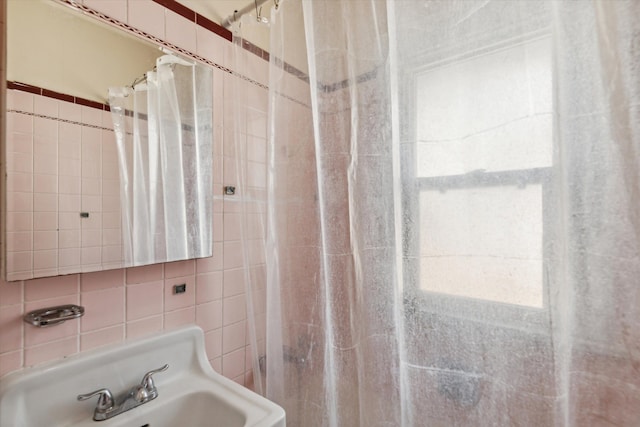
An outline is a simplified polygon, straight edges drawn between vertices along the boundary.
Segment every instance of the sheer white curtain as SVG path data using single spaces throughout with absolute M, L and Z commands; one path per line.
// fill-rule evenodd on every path
M 225 93 L 225 108 L 230 114 L 225 117 L 225 140 L 224 144 L 225 166 L 225 179 L 235 186 L 235 194 L 224 199 L 224 221 L 237 226 L 235 236 L 224 236 L 230 240 L 235 238 L 240 255 L 233 266 L 225 272 L 225 280 L 235 280 L 236 289 L 243 289 L 247 310 L 246 337 L 245 342 L 249 345 L 246 370 L 252 372 L 253 376 L 245 379 L 245 385 L 264 396 L 264 382 L 261 374 L 260 359 L 265 353 L 265 299 L 266 283 L 265 248 L 265 218 L 266 210 L 265 177 L 267 98 L 267 90 L 264 84 L 259 82 L 266 79 L 268 71 L 262 60 L 247 48 L 244 33 L 263 30 L 266 24 L 258 21 L 254 15 L 245 15 L 233 25 L 233 74 L 225 74 L 225 87 L 231 89 Z
M 207 67 L 197 65 L 169 55 L 158 58 L 155 71 L 146 72 L 146 80 L 132 87 L 110 88 L 109 99 L 117 142 L 120 168 L 124 264 L 130 266 L 208 256 L 212 254 L 212 92 L 212 71 Z
M 640 93 L 640 3 L 633 1 L 302 0 L 310 82 L 309 109 L 293 109 L 287 90 L 292 81 L 278 64 L 295 34 L 293 22 L 272 17 L 268 258 L 267 396 L 286 407 L 288 424 L 296 426 L 633 426 L 640 425 L 640 179 L 639 97 Z M 299 2 L 281 1 L 281 11 Z

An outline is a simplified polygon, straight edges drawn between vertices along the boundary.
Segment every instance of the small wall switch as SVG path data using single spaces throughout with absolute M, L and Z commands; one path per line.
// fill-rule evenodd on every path
M 174 285 L 173 288 L 174 294 L 178 294 L 185 293 L 186 291 L 186 284 L 177 284 L 179 285 Z

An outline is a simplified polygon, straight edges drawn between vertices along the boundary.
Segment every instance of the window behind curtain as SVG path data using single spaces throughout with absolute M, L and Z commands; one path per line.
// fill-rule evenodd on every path
M 419 225 L 419 288 L 424 291 L 488 301 L 534 307 L 543 307 L 543 245 L 545 178 L 552 163 L 552 77 L 549 39 L 538 39 L 427 70 L 416 75 L 416 145 L 415 167 L 418 191 Z

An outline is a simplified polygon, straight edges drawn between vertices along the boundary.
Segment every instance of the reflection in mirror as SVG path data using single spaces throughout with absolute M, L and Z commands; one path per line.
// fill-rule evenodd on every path
M 109 26 L 76 10 L 51 0 L 8 0 L 7 5 L 7 79 L 102 103 L 106 103 L 108 87 L 131 84 L 133 80 L 155 65 L 155 60 L 163 54 L 157 46 L 115 27 Z
M 212 210 L 212 96 L 212 69 L 169 55 L 158 58 L 154 71 L 150 71 L 132 87 L 110 88 L 109 98 L 118 148 L 120 169 L 124 259 L 126 265 L 141 265 L 156 262 L 210 256 L 212 252 L 211 226 Z
M 142 261 L 126 258 L 123 248 L 118 153 L 111 115 L 106 100 L 108 87 L 132 85 L 134 80 L 153 68 L 163 53 L 156 46 L 50 0 L 9 0 L 7 6 L 7 89 L 6 180 L 5 279 L 15 280 L 108 269 L 194 257 L 190 253 L 182 257 L 146 258 Z M 203 96 L 213 97 L 209 82 L 202 92 Z M 211 195 L 211 182 L 204 182 L 209 188 L 197 187 Z M 184 196 L 187 205 L 192 194 L 189 186 Z M 201 234 L 198 239 L 211 241 L 211 234 Z M 208 253 L 200 252 L 196 256 L 211 256 L 210 245 Z M 211 110 L 200 112 L 211 119 Z

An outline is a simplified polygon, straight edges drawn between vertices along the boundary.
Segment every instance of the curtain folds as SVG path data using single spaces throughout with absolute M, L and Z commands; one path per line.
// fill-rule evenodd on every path
M 224 163 L 226 180 L 235 186 L 235 194 L 224 199 L 225 239 L 234 240 L 230 246 L 235 246 L 237 256 L 225 263 L 225 288 L 229 279 L 231 292 L 239 292 L 246 303 L 247 318 L 235 326 L 242 326 L 244 339 L 237 344 L 247 344 L 246 370 L 252 372 L 243 379 L 245 385 L 261 395 L 265 395 L 263 369 L 265 358 L 266 291 L 265 236 L 266 196 L 265 169 L 267 145 L 266 135 L 267 113 L 266 109 L 267 92 L 265 83 L 269 70 L 263 60 L 246 48 L 244 35 L 269 29 L 264 22 L 256 20 L 255 16 L 246 15 L 233 24 L 233 74 L 225 74 L 225 87 L 231 88 L 224 98 L 225 111 L 231 112 L 225 118 Z M 223 359 L 223 372 L 226 367 Z
M 266 394 L 286 409 L 289 426 L 635 426 L 640 424 L 640 214 L 637 206 L 640 199 L 640 66 L 640 5 L 637 1 L 451 0 L 362 0 L 287 0 L 271 18 L 267 258 L 267 359 Z M 282 70 L 303 22 L 309 83 L 307 91 L 299 89 L 300 78 Z
M 169 54 L 158 58 L 155 71 L 146 72 L 146 80 L 132 87 L 110 88 L 109 98 L 118 148 L 120 171 L 124 261 L 126 266 L 131 266 L 209 256 L 212 252 L 212 158 L 213 154 L 212 135 L 212 71 L 206 67 L 190 63 Z

